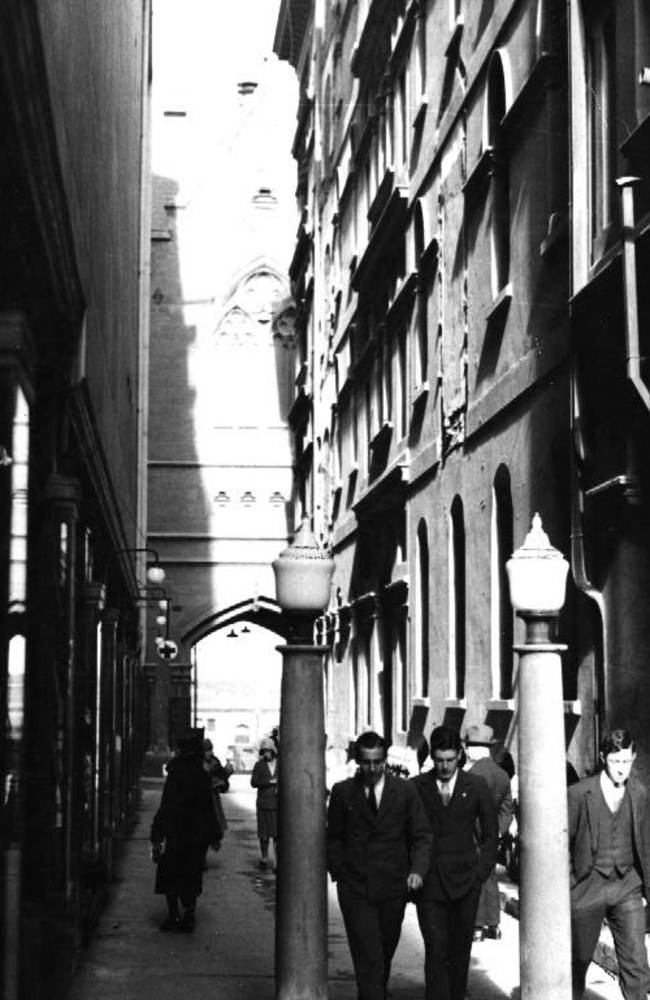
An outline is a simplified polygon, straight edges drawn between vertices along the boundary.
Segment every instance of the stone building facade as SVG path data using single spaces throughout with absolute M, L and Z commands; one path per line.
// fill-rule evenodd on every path
M 647 350 L 648 296 L 640 276 L 648 251 L 649 16 L 645 4 L 543 0 L 472 3 L 461 0 L 283 0 L 276 29 L 275 50 L 296 69 L 301 96 L 294 142 L 302 223 L 290 270 L 296 302 L 296 398 L 292 411 L 300 501 L 336 562 L 331 606 L 320 635 L 329 648 L 327 733 L 341 754 L 349 737 L 370 725 L 404 748 L 442 721 L 460 727 L 485 722 L 517 754 L 517 658 L 512 648 L 524 635 L 510 605 L 505 565 L 538 511 L 552 542 L 572 563 L 559 635 L 568 645 L 563 664 L 567 754 L 582 775 L 595 766 L 602 727 L 627 724 L 640 735 L 644 768 L 648 766 L 648 569 L 648 457 L 641 444 L 648 430 Z M 618 177 L 636 174 L 625 222 Z
M 3 5 L 0 15 L 0 97 L 3 143 L 0 172 L 3 230 L 0 276 L 0 991 L 7 1000 L 60 996 L 92 929 L 112 872 L 114 854 L 133 817 L 141 763 L 140 585 L 144 582 L 146 339 L 148 296 L 149 179 L 148 132 L 150 69 L 149 4 L 23 0 Z

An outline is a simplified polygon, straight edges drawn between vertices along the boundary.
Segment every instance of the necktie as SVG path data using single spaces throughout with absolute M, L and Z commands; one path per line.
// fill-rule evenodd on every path
M 443 806 L 447 806 L 449 802 L 451 795 L 449 784 L 446 782 L 441 785 L 440 792 L 441 797 Z
M 375 792 L 374 786 L 370 786 L 368 794 L 368 803 L 372 812 L 376 815 L 378 810 L 378 805 Z

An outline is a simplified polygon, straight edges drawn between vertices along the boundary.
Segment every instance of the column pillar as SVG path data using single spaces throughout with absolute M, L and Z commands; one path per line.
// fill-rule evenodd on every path
M 327 1000 L 327 936 L 328 932 L 325 839 L 325 744 L 323 682 L 323 658 L 328 649 L 306 643 L 308 627 L 280 650 L 283 660 L 281 691 L 280 742 L 278 773 L 278 858 L 276 904 L 276 997 L 280 1000 Z
M 552 621 L 541 619 L 531 621 L 522 614 L 527 625 L 527 643 L 514 648 L 520 657 L 518 683 L 519 693 L 519 742 L 520 936 L 521 1000 L 571 1000 L 571 933 L 569 887 L 568 815 L 565 776 L 565 747 L 561 653 L 567 647 L 547 641 Z

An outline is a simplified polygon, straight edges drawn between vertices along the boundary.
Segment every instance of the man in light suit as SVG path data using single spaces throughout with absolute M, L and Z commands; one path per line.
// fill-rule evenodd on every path
M 359 772 L 355 776 L 334 784 L 329 801 L 327 819 L 327 864 L 331 877 L 337 884 L 337 891 L 355 971 L 359 1000 L 385 1000 L 392 958 L 398 944 L 408 893 L 420 889 L 431 858 L 432 836 L 422 803 L 412 783 L 385 773 L 388 743 L 375 732 L 366 732 L 357 739 L 354 753 Z
M 650 983 L 645 944 L 645 914 L 642 896 L 647 895 L 650 884 L 650 797 L 646 789 L 631 772 L 636 755 L 634 742 L 627 730 L 617 729 L 607 734 L 600 746 L 601 773 L 573 785 L 568 789 L 571 886 L 573 997 L 577 1000 L 583 995 L 587 970 L 605 917 L 612 932 L 618 962 L 620 986 L 625 1000 L 644 1000 Z
M 464 740 L 468 764 L 472 774 L 481 776 L 487 783 L 497 809 L 499 837 L 503 837 L 508 831 L 511 825 L 514 811 L 510 780 L 507 774 L 494 760 L 491 755 L 495 742 L 492 729 L 488 724 L 468 726 Z M 480 895 L 473 940 L 496 939 L 501 938 L 500 923 L 500 903 L 498 882 L 495 868 L 483 884 Z
M 496 864 L 498 833 L 496 806 L 484 778 L 458 769 L 463 751 L 459 732 L 446 726 L 440 726 L 433 730 L 430 740 L 430 751 L 434 766 L 432 770 L 413 779 L 429 818 L 434 840 L 432 863 L 417 899 L 417 915 L 425 947 L 425 1000 L 464 1000 L 466 989 L 474 928 L 481 887 Z

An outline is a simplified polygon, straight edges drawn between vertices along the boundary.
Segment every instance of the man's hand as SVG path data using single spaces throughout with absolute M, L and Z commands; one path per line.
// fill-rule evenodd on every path
M 408 889 L 413 892 L 418 890 L 422 887 L 423 883 L 423 879 L 419 874 L 415 873 L 408 874 L 407 883 Z

